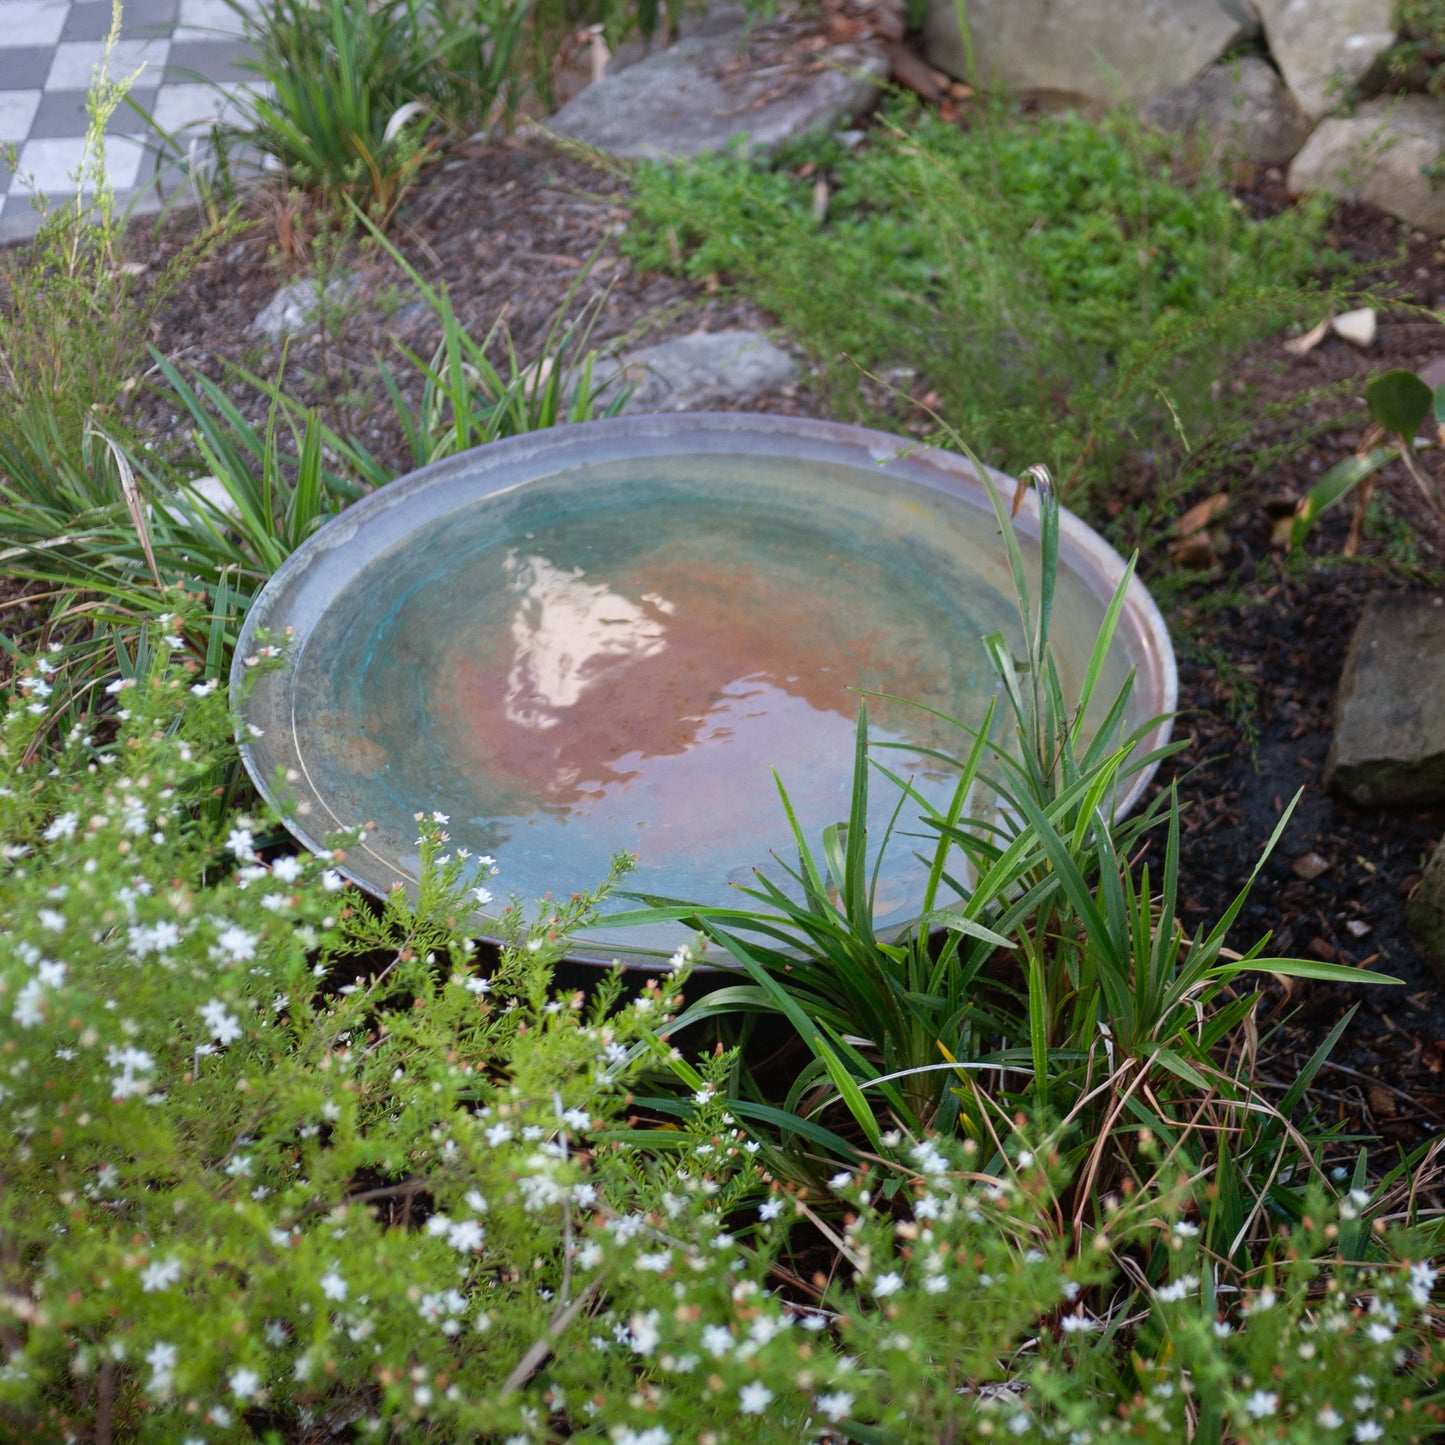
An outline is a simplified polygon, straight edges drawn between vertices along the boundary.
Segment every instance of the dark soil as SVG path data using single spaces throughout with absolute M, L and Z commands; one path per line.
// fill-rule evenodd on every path
M 1445 537 L 1400 476 L 1382 484 L 1384 519 L 1355 561 L 1340 559 L 1350 508 L 1329 515 L 1300 559 L 1271 551 L 1269 504 L 1303 494 L 1329 465 L 1354 449 L 1364 429 L 1360 390 L 1370 374 L 1394 367 L 1420 368 L 1445 353 L 1445 331 L 1420 309 L 1445 304 L 1445 255 L 1439 244 L 1366 207 L 1341 208 L 1332 239 L 1399 299 L 1366 352 L 1331 336 L 1303 358 L 1286 353 L 1275 337 L 1244 358 L 1232 378 L 1262 420 L 1197 493 L 1229 492 L 1214 572 L 1181 574 L 1165 549 L 1143 558 L 1144 572 L 1163 599 L 1180 654 L 1183 753 L 1163 771 L 1186 803 L 1182 884 L 1188 923 L 1212 923 L 1247 880 L 1274 825 L 1297 791 L 1302 800 L 1230 942 L 1241 950 L 1272 930 L 1271 952 L 1367 966 L 1403 979 L 1400 989 L 1299 983 L 1271 987 L 1261 1023 L 1278 1029 L 1262 1053 L 1286 1081 L 1349 1006 L 1360 1010 L 1320 1079 L 1331 1108 L 1350 1129 L 1414 1148 L 1445 1125 L 1445 990 L 1423 963 L 1403 927 L 1403 903 L 1445 826 L 1445 809 L 1367 813 L 1331 798 L 1320 787 L 1337 683 L 1353 625 L 1371 589 L 1440 585 L 1445 570 Z M 561 308 L 597 307 L 592 344 L 662 339 L 694 329 L 770 325 L 747 301 L 665 276 L 637 274 L 614 244 L 627 215 L 624 180 L 538 142 L 512 141 L 454 157 L 412 195 L 393 231 L 397 245 L 431 286 L 445 285 L 462 320 L 479 336 L 500 318 L 521 359 L 534 355 Z M 228 361 L 274 376 L 281 352 L 256 338 L 251 322 L 280 284 L 310 263 L 362 278 L 355 299 L 290 344 L 285 363 L 288 388 L 311 396 L 340 433 L 359 435 L 378 456 L 401 468 L 407 461 L 375 373 L 375 356 L 397 357 L 396 341 L 428 355 L 437 340 L 434 318 L 393 262 L 354 246 L 318 246 L 304 212 L 276 198 L 254 201 L 249 229 L 222 244 L 200 270 L 154 340 L 169 357 L 219 379 Z M 197 227 L 196 219 L 179 214 L 157 235 L 138 229 L 134 254 L 155 273 Z M 820 397 L 805 384 L 740 401 L 749 410 L 822 416 Z M 1240 194 L 1259 213 L 1285 202 L 1277 172 L 1245 176 Z M 140 401 L 137 422 L 174 437 L 178 419 L 155 398 Z M 1158 483 L 1142 457 L 1109 511 Z M 1313 852 L 1325 866 L 1307 880 L 1292 865 Z M 245 407 L 259 422 L 265 401 L 255 396 Z M 1312 400 L 1307 394 L 1333 382 L 1336 394 Z
M 1280 1031 L 1260 1055 L 1285 1082 L 1353 1004 L 1359 1011 L 1319 1077 L 1342 1123 L 1408 1149 L 1438 1134 L 1445 1121 L 1445 991 L 1404 928 L 1404 904 L 1445 827 L 1445 809 L 1366 811 L 1331 796 L 1321 786 L 1338 684 L 1350 639 L 1366 597 L 1376 589 L 1440 588 L 1445 562 L 1445 534 L 1404 474 L 1386 480 L 1382 523 L 1352 561 L 1341 557 L 1351 518 L 1349 503 L 1328 514 L 1300 560 L 1270 552 L 1270 507 L 1303 494 L 1327 468 L 1354 450 L 1364 432 L 1363 387 L 1370 375 L 1395 368 L 1422 370 L 1445 354 L 1445 331 L 1423 311 L 1445 303 L 1445 253 L 1438 238 L 1425 236 L 1367 206 L 1345 205 L 1336 214 L 1330 240 L 1365 268 L 1359 282 L 1397 300 L 1381 312 L 1376 343 L 1363 352 L 1334 336 L 1299 358 L 1271 339 L 1242 361 L 1234 379 L 1245 383 L 1258 414 L 1288 404 L 1254 426 L 1238 465 L 1212 476 L 1206 490 L 1230 493 L 1218 577 L 1177 587 L 1167 613 L 1180 655 L 1180 730 L 1191 746 L 1163 772 L 1187 799 L 1181 877 L 1189 924 L 1212 923 L 1243 885 L 1284 810 L 1298 792 L 1299 804 L 1235 929 L 1234 946 L 1243 949 L 1272 932 L 1268 953 L 1349 964 L 1395 976 L 1403 986 L 1350 988 L 1300 980 L 1271 989 L 1268 1014 Z M 1252 177 L 1248 199 L 1261 209 L 1280 201 L 1278 175 Z M 1306 395 L 1337 384 L 1339 395 L 1311 402 Z

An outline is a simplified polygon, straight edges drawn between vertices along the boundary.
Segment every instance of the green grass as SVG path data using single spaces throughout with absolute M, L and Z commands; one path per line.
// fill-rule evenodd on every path
M 1098 484 L 1127 446 L 1167 445 L 1208 425 L 1216 409 L 1213 382 L 1243 341 L 1279 325 L 1299 304 L 1299 289 L 1322 263 L 1316 211 L 1299 211 L 1255 224 L 1212 174 L 1182 169 L 1176 145 L 1119 116 L 1095 123 L 1072 115 L 1033 119 L 996 112 L 974 130 L 898 109 L 854 154 L 830 139 L 799 148 L 770 171 L 733 156 L 642 168 L 635 177 L 634 219 L 623 244 L 641 266 L 723 277 L 770 309 L 824 369 L 824 386 L 834 411 L 873 421 L 856 369 L 918 376 L 915 392 L 934 391 L 941 416 L 992 463 L 1015 470 L 1040 459 L 1055 470 L 1072 506 L 1081 483 Z M 818 220 L 814 193 L 820 176 L 829 184 L 826 219 Z

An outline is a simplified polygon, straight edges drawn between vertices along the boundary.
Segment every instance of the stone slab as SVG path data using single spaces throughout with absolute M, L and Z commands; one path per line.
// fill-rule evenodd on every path
M 729 67 L 728 59 L 739 54 L 743 31 L 695 35 L 636 62 L 585 89 L 547 121 L 547 129 L 623 159 L 683 158 L 740 144 L 750 153 L 766 153 L 818 129 L 831 129 L 872 109 L 889 66 L 881 46 L 872 43 L 839 45 L 820 53 L 813 69 L 791 78 L 778 73 L 778 68 Z
M 1143 102 L 1138 111 L 1143 119 L 1162 130 L 1189 135 L 1202 127 L 1217 151 L 1234 153 L 1271 164 L 1288 162 L 1307 141 L 1313 126 L 1272 65 L 1260 55 L 1248 55 L 1209 66 L 1191 81 L 1169 87 Z
M 1187 82 L 1249 33 L 1240 5 L 1227 8 L 1216 0 L 968 0 L 966 9 L 978 82 L 989 88 L 1003 87 L 1019 97 L 1058 106 L 1107 107 L 1123 102 L 1137 103 L 1164 89 Z M 923 28 L 924 53 L 930 64 L 972 83 L 953 0 L 931 0 Z
M 1335 730 L 1325 769 L 1325 785 L 1332 791 L 1363 807 L 1426 806 L 1445 801 L 1445 594 L 1378 593 L 1370 596 L 1351 642 L 1336 703 Z
M 597 364 L 592 375 L 604 402 L 626 383 L 635 387 L 623 412 L 656 413 L 702 410 L 743 399 L 798 378 L 800 368 L 793 358 L 761 332 L 736 329 L 713 332 L 697 331 L 670 341 L 632 351 L 616 362 Z
M 1351 117 L 1331 117 L 1321 122 L 1292 163 L 1287 177 L 1290 189 L 1300 192 L 1326 191 L 1340 198 L 1369 202 L 1425 231 L 1445 233 L 1445 189 L 1432 184 L 1426 172 L 1445 154 L 1445 106 L 1425 95 L 1409 95 L 1395 99 L 1379 99 L 1362 104 Z
M 1406 922 L 1425 960 L 1445 981 L 1445 840 L 1441 841 L 1427 867 L 1422 880 L 1412 895 L 1406 907 Z
M 1318 119 L 1339 106 L 1354 85 L 1364 78 L 1394 41 L 1396 33 L 1394 22 L 1395 0 L 1254 0 L 1270 51 L 1299 104 L 1312 119 Z

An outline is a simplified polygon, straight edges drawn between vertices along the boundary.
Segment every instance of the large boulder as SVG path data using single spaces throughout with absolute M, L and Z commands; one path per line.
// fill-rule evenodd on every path
M 1422 807 L 1445 801 L 1445 595 L 1376 593 L 1369 598 L 1350 645 L 1337 698 L 1335 729 L 1325 771 L 1326 787 L 1363 807 Z
M 1136 103 L 1166 88 L 1189 81 L 1249 32 L 1242 6 L 1211 0 L 967 0 L 966 11 L 978 81 L 987 87 L 1004 87 L 1018 96 L 1060 106 L 1105 107 L 1127 101 Z M 972 80 L 953 0 L 930 0 L 923 33 L 925 53 L 930 63 L 963 80 Z
M 1445 234 L 1445 191 L 1430 176 L 1445 151 L 1445 108 L 1429 96 L 1409 95 L 1395 99 L 1381 99 L 1365 103 L 1350 117 L 1331 117 L 1322 121 L 1293 162 L 1288 173 L 1289 188 L 1302 192 L 1325 191 L 1342 198 L 1367 201 L 1425 231 Z
M 875 104 L 889 65 L 882 47 L 873 41 L 844 44 L 822 51 L 806 66 L 749 65 L 746 58 L 741 27 L 692 35 L 588 86 L 547 121 L 548 129 L 620 158 L 650 159 L 687 157 L 740 144 L 750 152 L 769 152 L 784 143 L 866 113 Z
M 1395 0 L 1254 0 L 1271 53 L 1299 104 L 1312 119 L 1319 119 L 1337 106 L 1351 87 L 1366 75 L 1395 40 L 1394 20 Z
M 1407 924 L 1424 958 L 1445 980 L 1445 840 L 1441 841 L 1426 869 L 1422 880 L 1409 900 L 1406 910 Z
M 1163 130 L 1191 134 L 1202 127 L 1216 148 L 1270 163 L 1288 162 L 1310 136 L 1312 125 L 1275 70 L 1262 56 L 1246 55 L 1210 66 L 1190 81 L 1166 88 L 1140 105 L 1141 118 Z

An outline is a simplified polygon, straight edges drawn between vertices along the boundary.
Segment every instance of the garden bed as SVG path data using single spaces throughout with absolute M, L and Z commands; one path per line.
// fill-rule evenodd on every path
M 1399 297 L 1399 309 L 1383 311 L 1376 343 L 1364 352 L 1333 336 L 1303 357 L 1286 352 L 1281 335 L 1258 344 L 1221 383 L 1245 390 L 1259 419 L 1241 431 L 1197 492 L 1230 491 L 1222 570 L 1197 580 L 1171 563 L 1166 537 L 1130 535 L 1131 509 L 1156 485 L 1150 457 L 1138 456 L 1103 503 L 1101 522 L 1122 548 L 1144 543 L 1141 571 L 1159 593 L 1181 654 L 1181 733 L 1192 741 L 1165 776 L 1179 776 L 1186 805 L 1184 874 L 1189 923 L 1217 918 L 1247 876 L 1283 805 L 1302 788 L 1300 809 L 1244 917 L 1239 936 L 1275 931 L 1274 951 L 1368 965 L 1404 979 L 1403 991 L 1361 990 L 1361 1010 L 1322 1082 L 1357 1129 L 1409 1147 L 1435 1135 L 1445 1121 L 1438 1099 L 1445 1044 L 1445 994 L 1404 930 L 1403 901 L 1445 825 L 1445 811 L 1369 812 L 1335 800 L 1320 787 L 1337 683 L 1351 629 L 1370 590 L 1429 584 L 1445 572 L 1445 536 L 1403 477 L 1389 484 L 1382 522 L 1353 563 L 1337 557 L 1350 518 L 1348 505 L 1329 515 L 1308 548 L 1322 560 L 1291 563 L 1270 549 L 1267 498 L 1304 495 L 1327 467 L 1354 449 L 1364 426 L 1358 391 L 1340 384 L 1394 367 L 1422 368 L 1445 353 L 1445 330 L 1419 310 L 1445 303 L 1445 257 L 1439 238 L 1424 237 L 1368 206 L 1345 205 L 1332 223 L 1329 241 L 1363 268 L 1359 283 Z M 539 141 L 517 140 L 451 160 L 408 199 L 396 243 L 430 284 L 445 283 L 461 319 L 478 335 L 503 316 L 519 356 L 536 352 L 570 287 L 576 307 L 600 302 L 592 343 L 604 348 L 735 326 L 767 329 L 771 318 L 737 292 L 636 270 L 615 244 L 628 215 L 622 178 Z M 165 316 L 155 343 L 166 354 L 220 379 L 227 361 L 265 373 L 280 354 L 257 338 L 251 323 L 289 271 L 277 262 L 276 203 L 270 200 L 251 228 L 202 265 L 188 293 Z M 429 314 L 406 298 L 406 281 L 388 260 L 360 260 L 365 283 L 334 316 L 289 341 L 287 373 L 350 410 L 335 420 L 366 433 L 365 406 L 377 400 L 371 357 L 393 351 L 392 338 L 424 347 Z M 1302 983 L 1278 1002 L 1282 1077 L 1337 1018 L 1345 993 L 1329 985 Z M 792 384 L 736 402 L 747 410 L 824 417 L 827 403 L 808 384 Z M 1288 202 L 1276 172 L 1244 173 L 1238 193 L 1255 214 L 1272 214 Z M 138 255 L 154 264 L 183 244 L 192 225 L 183 213 Z M 905 424 L 922 415 L 878 386 L 870 399 Z M 1314 851 L 1330 866 L 1309 882 L 1292 872 L 1291 862 Z M 367 437 L 394 465 L 402 464 L 399 433 Z M 251 403 L 253 419 L 265 419 L 264 397 Z M 149 424 L 168 425 L 152 402 Z
M 1080 508 L 1141 564 L 1181 652 L 1181 750 L 1158 783 L 1179 782 L 1181 847 L 1094 814 L 1119 758 L 1053 748 L 1068 702 L 1035 716 L 1006 867 L 987 836 L 958 830 L 976 882 L 955 933 L 880 948 L 867 925 L 861 826 L 837 837 L 810 897 L 816 951 L 737 957 L 749 977 L 722 1004 L 711 980 L 609 980 L 562 957 L 588 896 L 508 914 L 509 945 L 479 952 L 465 928 L 492 863 L 450 849 L 445 816 L 420 814 L 421 896 L 376 906 L 345 890 L 336 855 L 294 857 L 275 823 L 251 815 L 219 686 L 243 595 L 328 512 L 426 453 L 560 420 L 532 358 L 554 359 L 557 316 L 590 314 L 592 347 L 773 322 L 725 278 L 640 272 L 625 180 L 534 139 L 456 148 L 389 216 L 390 251 L 320 227 L 307 204 L 264 192 L 153 315 L 154 369 L 95 401 L 119 442 L 106 451 L 75 417 L 75 454 L 27 436 L 9 452 L 32 556 L 75 563 L 75 609 L 45 638 L 46 588 L 7 585 L 18 688 L 3 726 L 5 1097 L 17 1142 L 0 1242 L 0 1421 L 93 1439 L 464 1438 L 667 1445 L 676 1441 L 1184 1438 L 1253 1442 L 1321 1428 L 1362 1440 L 1434 1438 L 1443 1415 L 1430 1307 L 1440 1234 L 1437 1170 L 1389 1171 L 1440 1134 L 1445 1003 L 1402 928 L 1403 897 L 1445 824 L 1445 809 L 1383 816 L 1340 805 L 1318 786 L 1347 636 L 1370 589 L 1442 585 L 1445 536 L 1402 484 L 1386 482 L 1360 558 L 1341 557 L 1349 507 L 1331 513 L 1291 558 L 1271 550 L 1272 517 L 1360 442 L 1367 375 L 1437 358 L 1445 252 L 1363 207 L 1338 211 L 1331 235 L 1382 316 L 1368 352 L 1334 338 L 1299 356 L 1266 328 L 1215 382 L 1235 406 L 1187 456 L 1164 429 L 1109 437 L 1110 468 L 1077 482 Z M 732 408 L 869 421 L 918 438 L 951 421 L 946 381 L 905 367 L 862 380 L 814 339 L 813 373 Z M 181 212 L 157 231 L 136 229 L 96 295 L 160 279 L 202 226 Z M 1146 139 L 1124 127 L 1094 133 L 1130 187 L 1188 214 Z M 1058 434 L 1034 413 L 1041 449 L 1083 435 L 1116 357 L 1090 352 L 1101 373 L 1058 393 Z M 1096 314 L 1131 347 L 1129 267 L 1190 300 L 1141 245 L 1109 274 Z M 330 297 L 283 345 L 253 324 L 279 286 L 304 275 Z M 1188 504 L 1226 492 L 1208 572 L 1181 568 L 1174 526 Z M 1297 789 L 1296 818 L 1227 939 L 1213 935 Z M 199 422 L 239 515 L 196 502 L 190 428 Z M 1236 955 L 1273 930 L 1264 1006 L 1250 1018 Z M 1269 216 L 1285 203 L 1276 174 L 1238 174 L 1238 209 Z M 1238 210 L 1210 192 L 1214 255 L 1230 263 Z M 826 178 L 795 154 L 787 177 L 828 202 Z M 1090 132 L 1070 130 L 1071 184 L 1088 171 Z M 468 411 L 424 408 L 464 372 Z M 1392 991 L 1337 980 L 1366 966 L 1405 982 Z M 717 1022 L 740 994 L 755 1012 L 739 1037 Z M 1322 1067 L 1316 1052 L 1356 1002 L 1360 1009 Z M 1186 235 L 1179 266 L 1198 263 L 1212 240 Z M 188 580 L 157 616 L 160 573 Z M 455 355 L 428 367 L 441 321 Z

